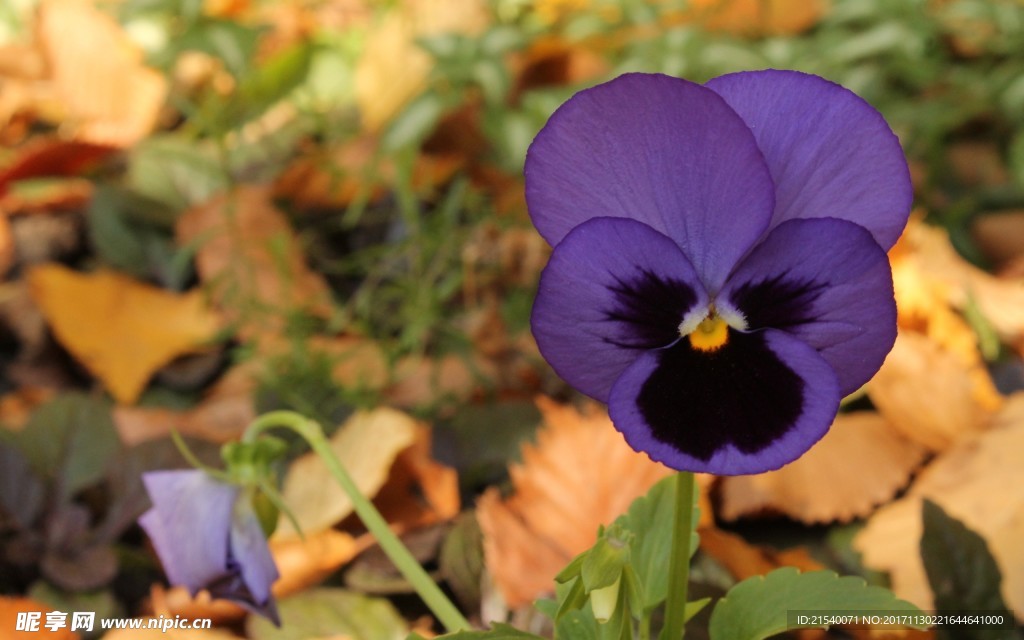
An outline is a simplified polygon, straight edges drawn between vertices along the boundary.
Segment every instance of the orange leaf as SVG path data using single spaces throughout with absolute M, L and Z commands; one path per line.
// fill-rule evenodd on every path
M 781 512 L 805 523 L 842 522 L 867 515 L 878 505 L 890 499 L 909 482 L 912 473 L 925 458 L 924 448 L 904 438 L 879 415 L 867 412 L 839 414 L 827 435 L 799 459 L 778 470 L 756 475 L 721 478 L 721 516 L 730 520 L 766 509 Z
M 28 598 L 13 598 L 0 596 L 0 640 L 9 640 L 35 638 L 48 638 L 52 640 L 76 640 L 81 636 L 65 628 L 52 631 L 44 626 L 46 621 L 46 613 L 52 611 L 51 608 Z M 40 613 L 39 629 L 35 631 L 16 631 L 19 613 L 34 613 Z M 70 626 L 70 614 L 66 620 Z
M 815 25 L 828 8 L 826 0 L 690 0 L 690 19 L 711 31 L 721 31 L 738 35 L 756 37 L 770 35 L 791 35 L 803 32 Z
M 751 544 L 738 535 L 712 527 L 703 527 L 699 530 L 701 550 L 715 559 L 727 569 L 738 582 L 753 576 L 763 575 L 781 566 L 794 566 L 804 571 L 811 571 L 823 569 L 823 565 L 813 559 L 805 549 L 799 548 L 777 551 Z
M 375 504 L 387 521 L 403 530 L 411 529 L 449 520 L 460 512 L 460 500 L 457 471 L 430 458 L 431 444 L 431 430 L 424 426 L 417 426 L 413 443 L 400 453 L 391 469 L 389 478 L 375 498 Z
M 177 294 L 147 285 L 112 271 L 100 270 L 92 274 L 81 274 L 59 265 L 44 265 L 30 270 L 28 279 L 32 297 L 51 327 L 57 339 L 92 373 L 99 379 L 119 402 L 130 404 L 136 400 L 154 372 L 181 354 L 194 351 L 213 338 L 220 326 L 219 318 L 208 309 L 200 292 Z
M 143 54 L 112 18 L 98 10 L 88 0 L 47 0 L 41 4 L 38 34 L 40 44 L 49 62 L 56 91 L 67 107 L 70 124 L 76 127 L 76 138 L 84 141 L 122 147 L 132 145 L 152 131 L 167 92 L 167 83 L 161 74 L 143 65 Z
M 234 320 L 263 326 L 265 331 L 280 329 L 284 314 L 290 310 L 301 309 L 319 315 L 328 315 L 330 308 L 330 296 L 326 281 L 306 265 L 300 244 L 283 213 L 272 205 L 268 188 L 243 186 L 190 209 L 178 219 L 177 236 L 180 244 L 198 243 L 196 266 L 200 277 L 211 290 L 215 300 Z
M 274 595 L 281 598 L 319 583 L 337 569 L 351 560 L 373 541 L 367 536 L 362 544 L 348 534 L 343 532 L 328 529 L 307 536 L 303 539 L 295 538 L 285 539 L 275 538 L 270 541 L 270 548 L 281 575 L 273 586 Z
M 525 604 L 552 589 L 554 576 L 576 555 L 590 547 L 596 539 L 598 526 L 609 523 L 627 510 L 632 501 L 645 493 L 656 481 L 670 473 L 669 469 L 632 450 L 614 428 L 604 412 L 591 405 L 584 413 L 543 398 L 538 401 L 546 426 L 537 435 L 537 445 L 523 445 L 523 463 L 509 469 L 515 493 L 503 502 L 495 488 L 488 490 L 478 502 L 477 516 L 483 532 L 486 563 L 507 603 L 513 607 Z

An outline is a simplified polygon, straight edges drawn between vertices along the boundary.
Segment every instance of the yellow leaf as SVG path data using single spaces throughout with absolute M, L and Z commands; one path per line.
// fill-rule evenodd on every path
M 970 264 L 958 255 L 944 230 L 928 226 L 918 221 L 912 221 L 901 240 L 921 270 L 946 286 L 949 304 L 962 311 L 972 299 L 1003 340 L 1012 343 L 1024 342 L 1024 277 L 1003 279 L 998 278 Z
M 780 512 L 806 523 L 844 522 L 867 515 L 878 505 L 887 501 L 908 483 L 913 472 L 925 458 L 924 448 L 906 439 L 891 427 L 883 417 L 869 411 L 838 415 L 827 435 L 799 459 L 778 470 L 757 475 L 726 477 L 720 480 L 721 516 L 729 520 L 768 509 Z
M 52 80 L 57 93 L 67 107 L 69 123 L 76 129 L 76 139 L 117 146 L 129 146 L 146 136 L 153 129 L 167 92 L 167 82 L 160 73 L 143 65 L 143 52 L 130 41 L 122 29 L 112 18 L 96 9 L 89 0 L 47 0 L 41 4 L 38 28 L 39 40 L 52 72 Z
M 432 66 L 432 57 L 418 45 L 417 40 L 426 36 L 454 33 L 473 35 L 481 33 L 488 24 L 486 4 L 480 0 L 407 0 L 398 4 L 366 35 L 366 43 L 355 71 L 355 95 L 365 129 L 372 132 L 380 130 L 399 110 L 409 100 L 422 90 Z
M 413 444 L 416 434 L 417 422 L 404 413 L 387 408 L 358 412 L 344 424 L 331 439 L 331 447 L 364 495 L 372 498 L 384 484 L 392 466 L 399 453 Z M 286 504 L 295 517 L 304 534 L 308 535 L 327 529 L 351 513 L 353 508 L 350 500 L 331 475 L 323 461 L 318 455 L 311 453 L 297 459 L 290 467 L 283 483 L 282 493 Z M 282 515 L 275 538 L 290 538 L 298 535 L 289 520 Z
M 81 274 L 59 265 L 44 265 L 31 270 L 28 275 L 31 294 L 61 344 L 98 378 L 119 402 L 129 404 L 137 399 L 153 373 L 180 355 L 197 350 L 214 337 L 220 326 L 219 318 L 207 308 L 201 291 L 178 294 L 147 285 L 112 271 L 100 270 L 92 274 Z
M 925 469 L 904 498 L 879 510 L 855 540 L 855 547 L 862 553 L 866 566 L 891 573 L 893 589 L 899 597 L 909 600 L 926 610 L 932 609 L 932 596 L 920 557 L 918 547 L 922 531 L 921 500 L 927 498 L 939 504 L 946 511 L 985 538 L 1002 572 L 1002 594 L 1009 608 L 1021 614 L 1024 610 L 1024 544 L 1024 494 L 1017 490 L 1024 485 L 1024 392 L 1010 397 L 989 431 L 959 443 L 939 456 Z
M 583 414 L 572 408 L 542 398 L 539 403 L 546 425 L 537 435 L 537 445 L 523 445 L 522 464 L 511 467 L 510 473 L 515 493 L 504 502 L 493 487 L 479 499 L 477 515 L 483 533 L 486 564 L 509 606 L 515 607 L 529 602 L 552 589 L 554 576 L 575 556 L 593 545 L 599 525 L 607 524 L 626 511 L 633 500 L 642 495 L 659 479 L 671 473 L 669 469 L 632 450 L 612 425 L 606 413 L 591 405 Z M 708 514 L 710 509 L 702 508 L 702 514 Z

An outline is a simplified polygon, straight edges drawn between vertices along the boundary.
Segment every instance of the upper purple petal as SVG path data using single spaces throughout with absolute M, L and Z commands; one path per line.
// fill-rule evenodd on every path
M 240 492 L 238 487 L 220 482 L 199 470 L 152 471 L 143 475 L 143 481 L 154 506 L 138 520 L 147 533 L 172 584 L 184 586 L 193 594 L 206 587 L 213 581 L 223 577 L 228 570 L 228 548 L 233 506 Z
M 793 218 L 834 217 L 852 221 L 868 229 L 882 248 L 887 249 L 894 245 L 907 221 L 913 196 L 909 172 L 899 141 L 880 114 L 859 96 L 839 85 L 819 77 L 793 71 L 767 70 L 729 74 L 713 79 L 705 85 L 722 96 L 745 121 L 753 132 L 768 164 L 775 184 L 775 210 L 772 227 Z
M 689 313 L 707 309 L 708 298 L 691 264 L 672 240 L 641 222 L 619 218 L 598 218 L 579 224 L 557 245 L 541 277 L 531 319 L 533 332 L 541 353 L 559 375 L 577 389 L 601 401 L 607 401 L 609 390 L 622 371 L 646 350 L 663 347 L 679 339 L 679 325 Z
M 896 311 L 891 270 L 887 256 L 864 228 L 844 220 L 822 218 L 787 221 L 775 228 L 739 266 L 719 295 L 718 304 L 734 308 L 744 316 L 750 329 L 773 328 L 784 330 L 815 348 L 836 372 L 843 395 L 854 391 L 874 375 L 892 347 L 896 333 Z
M 645 352 L 616 380 L 609 398 L 609 416 L 631 447 L 674 469 L 728 475 L 759 473 L 778 468 L 799 457 L 827 432 L 837 411 L 840 398 L 834 371 L 812 347 L 783 332 L 771 329 L 747 333 L 730 330 L 728 342 L 712 352 L 692 348 L 685 338 L 668 348 Z
M 774 186 L 766 163 L 749 128 L 718 94 L 700 85 L 664 75 L 632 73 L 575 94 L 555 112 L 533 142 L 525 159 L 526 197 L 533 223 L 548 242 L 556 246 L 570 230 L 587 220 L 598 217 L 632 218 L 672 238 L 691 262 L 708 292 L 715 292 L 743 254 L 758 240 L 769 224 L 774 206 Z

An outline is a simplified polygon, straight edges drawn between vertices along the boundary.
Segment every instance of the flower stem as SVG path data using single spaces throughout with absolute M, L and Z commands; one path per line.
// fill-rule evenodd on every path
M 320 456 L 336 480 L 352 501 L 355 512 L 405 579 L 410 583 L 448 632 L 471 629 L 471 625 L 446 596 L 394 533 L 379 512 L 358 488 L 335 454 L 318 423 L 299 414 L 289 411 L 275 411 L 260 416 L 250 424 L 243 437 L 243 441 L 252 441 L 263 431 L 276 427 L 289 428 L 307 441 L 315 453 Z
M 690 554 L 693 522 L 693 508 L 694 478 L 691 472 L 679 472 L 676 477 L 676 498 L 674 524 L 670 557 L 668 593 L 666 603 L 664 627 L 660 636 L 661 640 L 681 640 L 685 634 L 685 614 L 689 576 Z

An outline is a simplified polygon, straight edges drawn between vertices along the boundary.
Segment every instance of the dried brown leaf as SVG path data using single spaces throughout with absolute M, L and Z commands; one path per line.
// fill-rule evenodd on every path
M 927 610 L 932 608 L 932 597 L 918 550 L 922 530 L 921 501 L 927 497 L 986 539 L 1003 575 L 1002 594 L 1010 609 L 1019 612 L 1024 611 L 1024 545 L 1019 544 L 1024 537 L 1024 495 L 1016 489 L 1024 485 L 1024 392 L 1010 397 L 990 429 L 976 437 L 961 442 L 942 454 L 922 472 L 905 497 L 879 510 L 855 540 L 855 546 L 862 554 L 866 565 L 875 569 L 890 572 L 895 593 Z
M 180 244 L 197 243 L 196 267 L 200 277 L 211 290 L 214 298 L 231 318 L 246 325 L 249 335 L 255 331 L 270 332 L 280 329 L 284 313 L 290 310 L 302 310 L 322 316 L 330 312 L 330 294 L 325 280 L 307 266 L 300 244 L 283 213 L 273 206 L 268 188 L 243 186 L 190 209 L 178 219 L 177 236 Z
M 626 511 L 633 500 L 642 495 L 659 479 L 669 474 L 669 469 L 632 450 L 613 427 L 605 412 L 592 405 L 582 412 L 543 398 L 538 401 L 546 425 L 537 435 L 537 444 L 523 445 L 523 462 L 509 469 L 515 493 L 505 501 L 500 500 L 496 489 L 489 490 L 478 503 L 477 516 L 483 532 L 486 564 L 508 604 L 513 607 L 521 605 L 552 589 L 554 576 L 575 556 L 594 543 L 599 525 L 607 524 Z
M 779 512 L 806 523 L 843 522 L 867 515 L 877 506 L 889 500 L 910 481 L 911 475 L 925 457 L 924 447 L 907 440 L 880 415 L 868 411 L 839 415 L 826 436 L 800 458 L 778 470 L 756 475 L 725 477 L 720 480 L 721 517 L 730 520 L 767 510 Z
M 257 384 L 252 364 L 243 364 L 234 367 L 226 373 L 206 392 L 202 401 L 192 409 L 181 411 L 159 408 L 118 406 L 113 410 L 113 419 L 123 442 L 130 446 L 144 441 L 167 437 L 174 430 L 183 435 L 220 443 L 238 439 L 246 427 L 256 416 L 253 395 Z
M 879 411 L 893 427 L 909 439 L 940 452 L 961 438 L 986 428 L 991 417 L 1002 401 L 981 363 L 968 366 L 955 354 L 923 335 L 909 331 L 900 331 L 895 344 L 878 373 L 867 385 L 868 393 Z

